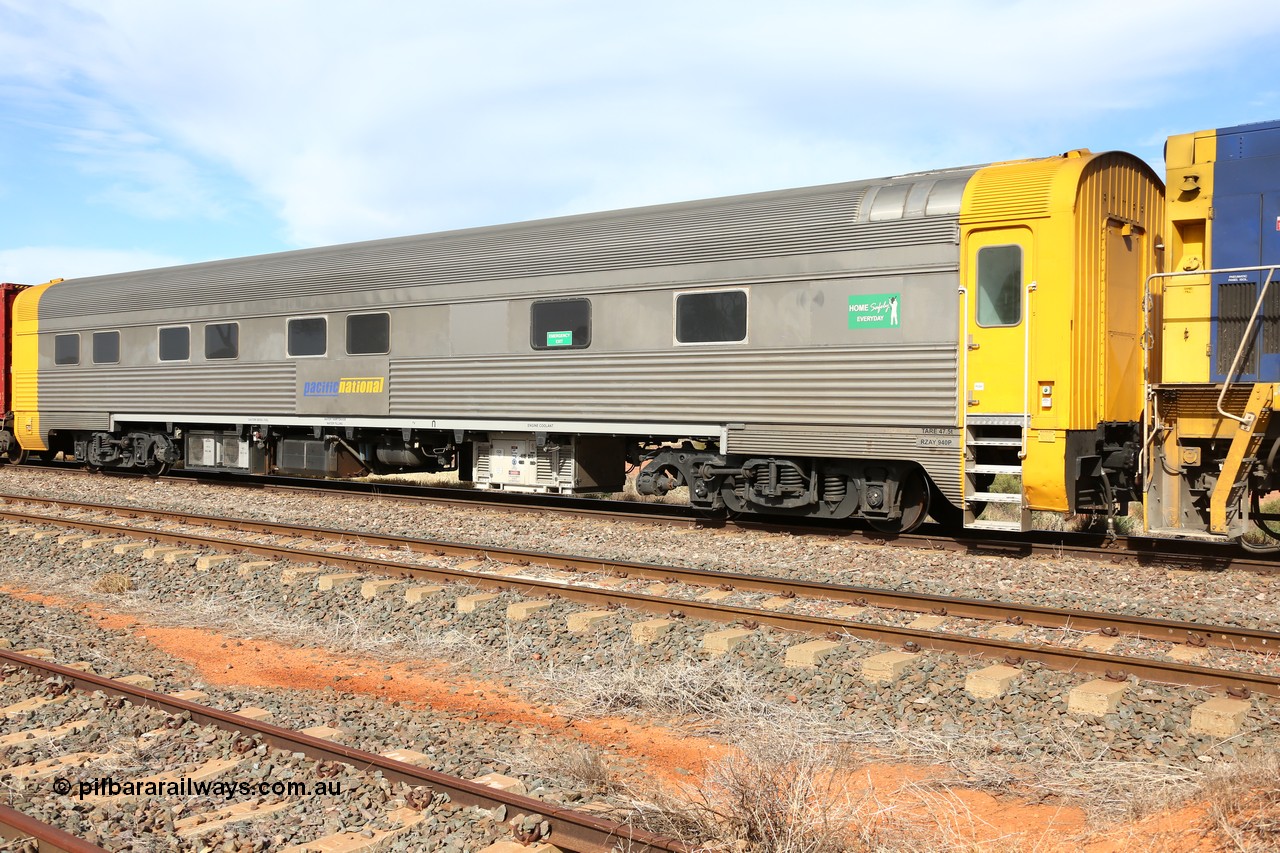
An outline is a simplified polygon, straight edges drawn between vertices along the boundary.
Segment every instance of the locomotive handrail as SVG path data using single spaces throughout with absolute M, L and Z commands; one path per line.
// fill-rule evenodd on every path
M 1222 407 L 1233 376 L 1246 349 L 1258 315 L 1261 310 L 1268 289 L 1274 276 L 1276 267 L 1272 266 L 1269 271 L 1267 278 L 1259 292 L 1259 296 L 1247 325 L 1242 336 L 1230 368 L 1226 375 L 1217 403 L 1217 410 L 1219 414 L 1237 421 L 1246 428 L 1253 421 L 1253 416 L 1247 413 L 1243 418 L 1227 413 Z
M 1238 359 L 1242 354 L 1257 315 L 1260 310 L 1267 288 L 1280 264 L 1169 272 L 1152 273 L 1147 276 L 1144 287 L 1143 311 L 1144 315 L 1144 340 L 1148 335 L 1154 336 L 1151 317 L 1152 301 L 1145 297 L 1150 295 L 1152 282 L 1157 279 L 1163 279 L 1196 276 L 1209 276 L 1229 273 L 1269 271 L 1268 277 L 1260 294 L 1249 323 L 1237 352 L 1237 358 L 1227 376 L 1226 387 L 1230 385 L 1230 378 L 1238 364 Z M 1221 403 L 1225 396 L 1225 385 L 1224 394 L 1219 400 L 1219 413 L 1230 419 L 1245 423 L 1244 419 L 1221 410 Z M 1144 361 L 1149 358 L 1144 347 Z M 1149 370 L 1145 370 L 1149 387 Z
M 1268 271 L 1267 285 L 1271 282 L 1280 264 L 1151 273 L 1145 279 L 1143 300 L 1144 328 L 1143 340 L 1156 340 L 1155 331 L 1152 327 L 1152 311 L 1154 307 L 1152 296 L 1152 283 L 1157 279 L 1168 279 L 1197 276 L 1209 276 L 1228 273 Z M 1145 396 L 1149 405 L 1144 406 L 1143 417 L 1143 452 L 1139 458 L 1140 471 L 1146 483 L 1151 483 L 1149 467 L 1147 463 L 1147 452 L 1156 434 L 1159 424 L 1152 424 L 1151 403 L 1154 399 L 1151 380 L 1150 347 L 1143 346 Z M 1247 427 L 1248 420 L 1224 411 L 1223 405 L 1230 382 L 1265 295 L 1268 286 L 1264 285 L 1234 361 L 1217 402 L 1218 413 Z

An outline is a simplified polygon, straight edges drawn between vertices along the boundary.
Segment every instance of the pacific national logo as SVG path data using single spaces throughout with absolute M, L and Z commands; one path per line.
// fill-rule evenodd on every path
M 303 388 L 303 397 L 336 397 L 340 395 L 357 394 L 382 394 L 385 389 L 385 377 L 349 377 L 336 380 L 305 382 Z

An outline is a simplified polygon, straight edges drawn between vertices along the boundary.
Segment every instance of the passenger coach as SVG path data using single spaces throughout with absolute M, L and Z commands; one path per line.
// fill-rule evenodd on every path
M 141 467 L 155 474 L 177 462 L 189 469 L 343 477 L 372 472 L 458 470 L 461 478 L 491 488 L 579 493 L 619 490 L 628 464 L 643 464 L 637 486 L 650 494 L 688 485 L 693 505 L 709 510 L 862 519 L 888 530 L 911 529 L 928 514 L 977 526 L 1022 529 L 1033 510 L 1089 509 L 1126 492 L 1142 437 L 1141 282 L 1155 267 L 1162 184 L 1141 161 L 1125 154 L 1076 151 L 1051 158 L 355 244 L 68 281 L 29 288 L 13 304 L 12 456 L 62 451 L 96 467 Z M 977 515 L 990 500 L 1014 502 L 1022 519 L 984 522 Z M 1024 485 L 1013 497 L 989 491 L 992 478 L 1003 472 Z

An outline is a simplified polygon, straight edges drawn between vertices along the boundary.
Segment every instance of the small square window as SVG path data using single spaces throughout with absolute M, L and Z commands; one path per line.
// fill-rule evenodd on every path
M 160 361 L 187 361 L 190 357 L 190 331 L 188 326 L 162 328 L 158 329 L 158 352 Z
M 119 331 L 108 331 L 106 332 L 94 332 L 92 336 L 92 360 L 94 364 L 114 364 L 119 363 L 120 343 Z
M 347 327 L 346 350 L 348 354 L 385 354 L 389 352 L 389 313 L 374 313 L 372 314 L 353 314 L 347 316 Z
M 287 351 L 289 356 L 309 356 L 324 355 L 327 351 L 327 326 L 325 317 L 290 318 L 287 328 Z
M 54 336 L 54 360 L 56 365 L 78 365 L 80 361 L 80 334 L 64 334 Z
M 536 302 L 531 305 L 531 320 L 530 343 L 534 350 L 561 349 L 580 349 L 589 347 L 591 342 L 591 302 L 586 299 L 566 299 Z
M 678 294 L 676 301 L 676 321 L 675 336 L 678 343 L 715 343 L 738 342 L 745 340 L 747 333 L 747 296 L 744 290 Z
M 212 324 L 205 326 L 205 358 L 210 360 L 221 359 L 238 359 L 238 323 L 224 323 L 222 324 Z

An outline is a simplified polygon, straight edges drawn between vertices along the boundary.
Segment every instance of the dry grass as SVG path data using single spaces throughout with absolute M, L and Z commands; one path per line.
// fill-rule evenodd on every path
M 1246 772 L 1236 763 L 1223 770 L 1135 761 L 1087 760 L 1076 751 L 1071 728 L 1050 725 L 1030 738 L 1044 754 L 1028 754 L 1028 743 L 1005 731 L 973 731 L 958 735 L 880 725 L 860 727 L 833 718 L 829 711 L 776 701 L 764 676 L 727 658 L 642 665 L 630 661 L 628 643 L 600 652 L 616 663 L 596 668 L 531 661 L 518 632 L 512 635 L 505 655 L 462 631 L 424 621 L 410 629 L 390 628 L 376 616 L 349 610 L 323 620 L 305 611 L 282 608 L 268 595 L 250 588 L 218 597 L 192 596 L 167 600 L 120 573 L 67 568 L 36 577 L 14 569 L 3 572 L 4 579 L 29 588 L 106 602 L 160 625 L 209 628 L 242 636 L 394 659 L 447 660 L 464 669 L 475 666 L 537 700 L 553 702 L 561 713 L 583 717 L 623 714 L 664 722 L 756 747 L 713 776 L 714 785 L 693 801 L 694 823 L 729 819 L 720 814 L 753 772 L 767 783 L 757 794 L 764 802 L 741 802 L 742 815 L 719 836 L 760 845 L 752 850 L 824 850 L 829 831 L 851 813 L 859 817 L 855 834 L 838 836 L 850 851 L 968 850 L 974 826 L 956 792 L 979 790 L 1077 806 L 1098 822 L 1139 817 L 1198 796 L 1213 802 L 1217 830 L 1241 850 L 1260 850 L 1276 844 L 1280 793 L 1275 759 Z M 931 765 L 931 776 L 911 793 L 917 801 L 935 798 L 924 826 L 912 815 L 886 812 L 873 793 L 836 797 L 816 813 L 805 792 L 822 791 L 824 771 L 883 761 Z M 586 752 L 561 756 L 561 772 L 611 791 L 615 783 L 604 756 Z M 648 796 L 650 811 L 673 807 Z M 787 774 L 798 775 L 797 789 L 784 785 Z M 894 840 L 887 840 L 881 826 L 893 826 Z
M 851 747 L 813 743 L 794 733 L 775 730 L 769 738 L 738 739 L 728 757 L 710 766 L 702 778 L 677 790 L 628 791 L 628 809 L 632 822 L 679 839 L 707 853 L 836 853 L 935 853 L 939 851 L 1005 853 L 1061 849 L 1059 836 L 998 829 L 985 822 L 957 793 L 903 779 L 893 791 L 878 788 L 863 768 L 867 759 Z
M 100 576 L 93 585 L 94 590 L 105 594 L 118 595 L 133 590 L 134 586 L 131 576 L 120 573 L 112 572 Z
M 519 753 L 501 756 L 502 760 L 511 766 L 514 772 L 521 775 L 539 776 L 551 774 L 574 781 L 580 785 L 583 792 L 607 793 L 617 789 L 619 782 L 603 751 L 593 745 L 577 742 L 567 744 L 561 741 L 539 740 L 530 745 L 523 747 Z
M 612 666 L 589 670 L 574 666 L 561 666 L 551 663 L 541 669 L 530 669 L 524 663 L 524 686 L 534 697 L 551 703 L 570 716 L 601 716 L 622 713 L 659 714 L 703 721 L 729 716 L 744 718 L 769 704 L 764 698 L 765 688 L 757 676 L 737 665 L 718 659 L 706 662 L 688 661 L 664 664 Z
M 1243 762 L 1238 765 L 1210 772 L 1195 799 L 1206 801 L 1211 831 L 1220 837 L 1230 851 L 1274 851 L 1280 849 L 1280 757 L 1273 753 Z
M 785 736 L 741 745 L 729 756 L 711 767 L 701 781 L 680 791 L 652 790 L 634 798 L 630 804 L 637 823 L 661 834 L 675 837 L 706 851 L 750 851 L 754 853 L 836 853 L 882 849 L 875 841 L 882 829 L 879 821 L 866 819 L 877 811 L 868 792 L 853 793 L 841 783 L 840 756 L 834 751 Z
M 457 471 L 448 471 L 435 473 L 413 472 L 380 475 L 380 474 L 370 475 L 352 479 L 357 482 L 409 484 L 426 487 L 471 489 L 475 488 L 474 484 L 468 481 L 460 481 Z

